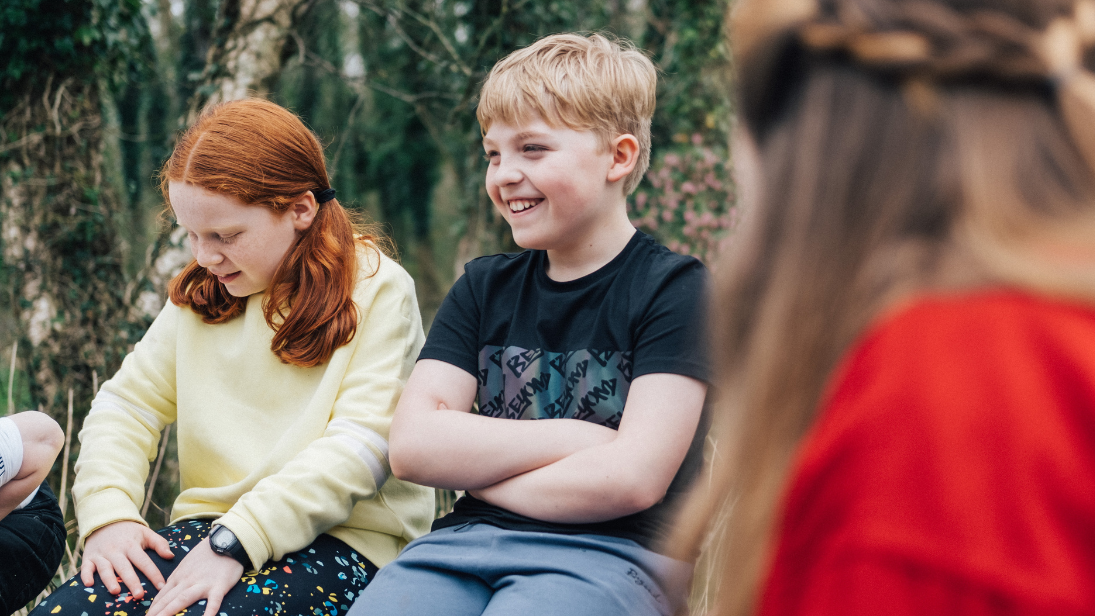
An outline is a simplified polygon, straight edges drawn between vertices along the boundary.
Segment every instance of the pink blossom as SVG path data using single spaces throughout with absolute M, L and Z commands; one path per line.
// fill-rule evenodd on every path
M 661 214 L 662 221 L 666 222 L 670 222 L 673 218 L 671 210 L 663 210 Z
M 669 153 L 664 157 L 664 161 L 665 165 L 671 167 L 679 165 L 681 161 L 680 157 L 674 153 Z M 663 168 L 663 172 L 667 172 L 667 170 Z
M 638 193 L 635 198 L 635 204 L 637 208 L 644 208 L 646 205 L 648 197 L 646 193 Z
M 698 193 L 698 189 L 696 185 L 690 181 L 687 181 L 682 184 L 681 189 L 684 192 L 690 194 L 694 194 Z
M 699 133 L 694 133 L 691 137 L 691 141 L 693 145 L 698 146 L 702 145 L 703 141 L 702 135 Z

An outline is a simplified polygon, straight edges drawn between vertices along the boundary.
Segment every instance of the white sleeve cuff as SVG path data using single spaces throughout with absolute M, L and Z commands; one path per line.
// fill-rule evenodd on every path
M 6 484 L 17 476 L 21 467 L 23 456 L 23 449 L 22 438 L 18 428 L 14 421 L 7 417 L 1 417 L 0 422 L 0 487 Z

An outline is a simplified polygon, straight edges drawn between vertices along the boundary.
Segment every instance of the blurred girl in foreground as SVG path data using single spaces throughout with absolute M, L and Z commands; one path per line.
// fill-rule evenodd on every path
M 1095 0 L 741 0 L 732 21 L 745 135 L 744 185 L 754 188 L 745 228 L 723 266 L 718 308 L 722 373 L 721 430 L 712 492 L 695 498 L 678 538 L 683 550 L 696 549 L 710 531 L 721 577 L 717 614 L 816 614 L 1075 614 L 1095 612 L 1095 285 L 1095 64 Z

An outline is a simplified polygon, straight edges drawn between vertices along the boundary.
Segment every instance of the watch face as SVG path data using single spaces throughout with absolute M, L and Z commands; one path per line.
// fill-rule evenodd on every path
M 213 548 L 218 551 L 223 551 L 228 549 L 235 541 L 235 537 L 233 533 L 225 527 L 221 527 L 210 537 L 210 541 Z

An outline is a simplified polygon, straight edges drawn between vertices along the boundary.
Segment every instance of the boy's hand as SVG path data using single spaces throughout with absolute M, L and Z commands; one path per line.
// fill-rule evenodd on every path
M 232 558 L 216 554 L 211 550 L 208 536 L 190 551 L 171 575 L 152 603 L 146 616 L 172 616 L 203 599 L 207 599 L 203 616 L 215 616 L 218 612 L 224 597 L 233 586 L 239 582 L 244 570 L 243 566 Z
M 117 596 L 121 591 L 119 579 L 124 583 L 134 598 L 142 599 L 146 593 L 133 567 L 146 576 L 157 590 L 165 585 L 164 578 L 145 550 L 151 549 L 164 559 L 173 559 L 174 555 L 170 550 L 167 540 L 145 526 L 131 521 L 119 521 L 100 528 L 92 533 L 86 540 L 80 575 L 82 583 L 90 588 L 94 583 L 94 573 L 98 573 L 109 593 Z

